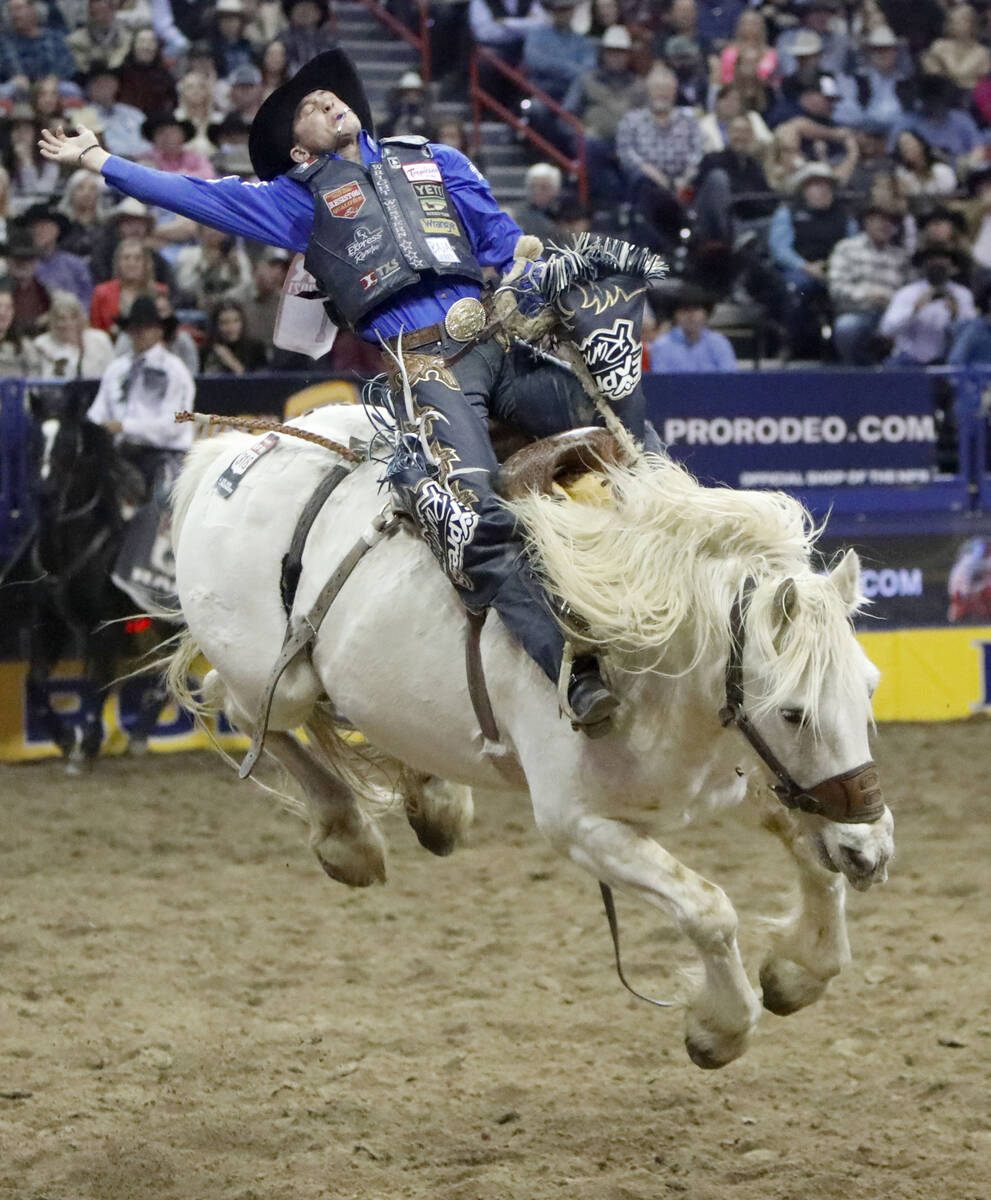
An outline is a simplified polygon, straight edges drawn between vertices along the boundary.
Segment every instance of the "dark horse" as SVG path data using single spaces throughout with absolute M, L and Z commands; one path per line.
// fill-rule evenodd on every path
M 103 743 L 102 705 L 123 661 L 150 649 L 148 629 L 160 637 L 165 625 L 147 620 L 131 620 L 139 605 L 113 582 L 112 573 L 126 535 L 125 504 L 141 498 L 141 479 L 116 451 L 111 435 L 103 427 L 86 420 L 87 395 L 77 386 L 35 389 L 32 393 L 38 517 L 35 537 L 22 559 L 20 571 L 29 611 L 27 709 L 33 724 L 58 745 L 72 770 L 93 763 Z M 57 661 L 72 654 L 82 658 L 83 673 L 78 710 L 71 713 L 58 713 L 50 702 L 49 681 Z M 132 750 L 143 749 L 165 700 L 164 684 L 150 675 L 136 691 L 137 716 L 129 732 Z

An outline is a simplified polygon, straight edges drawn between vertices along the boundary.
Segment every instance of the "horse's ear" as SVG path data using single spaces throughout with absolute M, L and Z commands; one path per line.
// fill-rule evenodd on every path
M 792 622 L 797 614 L 799 606 L 798 590 L 793 578 L 789 577 L 782 581 L 778 586 L 772 602 L 772 611 L 776 618 L 780 615 L 782 622 Z
M 845 553 L 841 560 L 831 573 L 830 577 L 843 601 L 851 612 L 858 608 L 862 600 L 860 585 L 860 561 L 858 555 L 851 547 Z

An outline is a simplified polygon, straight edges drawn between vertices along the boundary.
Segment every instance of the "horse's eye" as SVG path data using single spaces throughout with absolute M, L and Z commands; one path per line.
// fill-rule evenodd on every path
M 805 715 L 803 709 L 780 709 L 780 717 L 786 722 L 793 725 L 802 725 Z

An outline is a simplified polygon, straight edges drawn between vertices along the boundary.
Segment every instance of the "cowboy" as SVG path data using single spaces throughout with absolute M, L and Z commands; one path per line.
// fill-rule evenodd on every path
M 405 357 L 404 368 L 429 449 L 394 462 L 389 481 L 422 530 L 467 607 L 478 613 L 491 606 L 553 683 L 559 682 L 565 640 L 544 592 L 521 551 L 513 515 L 496 496 L 491 483 L 497 468 L 485 421 L 491 412 L 535 437 L 588 423 L 590 406 L 574 376 L 507 351 L 496 337 L 480 337 L 488 322 L 480 297 L 483 267 L 510 268 L 521 230 L 496 204 L 486 181 L 471 163 L 455 149 L 409 136 L 376 141 L 367 98 L 350 58 L 336 48 L 317 56 L 268 97 L 251 126 L 250 152 L 260 183 L 246 183 L 236 176 L 211 182 L 160 172 L 107 155 L 89 130 L 68 138 L 62 130 L 42 132 L 42 153 L 47 159 L 99 171 L 121 191 L 228 233 L 307 253 L 305 261 L 337 322 Z M 591 656 L 580 657 L 565 683 L 572 722 L 591 733 L 605 732 L 616 703 Z M 618 412 L 637 437 L 643 433 L 643 412 Z
M 127 316 L 120 318 L 120 324 L 129 332 L 132 344 L 130 352 L 112 360 L 102 378 L 99 389 L 87 414 L 89 420 L 103 425 L 114 437 L 120 453 L 139 469 L 150 494 L 166 462 L 176 453 L 188 450 L 192 442 L 192 425 L 174 423 L 174 412 L 194 408 L 195 382 L 185 364 L 164 345 L 174 331 L 175 318 L 162 316 L 153 296 L 140 294 L 134 301 Z

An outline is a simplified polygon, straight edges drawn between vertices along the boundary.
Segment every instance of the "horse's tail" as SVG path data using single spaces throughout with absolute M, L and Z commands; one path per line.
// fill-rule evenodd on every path
M 218 695 L 207 695 L 204 691 L 194 692 L 190 686 L 190 675 L 194 663 L 201 655 L 201 650 L 189 630 L 184 628 L 176 637 L 174 650 L 161 662 L 168 694 L 179 706 L 188 711 L 200 722 L 217 713 L 222 706 L 221 699 Z

